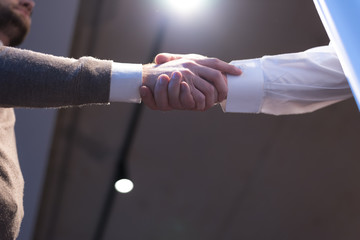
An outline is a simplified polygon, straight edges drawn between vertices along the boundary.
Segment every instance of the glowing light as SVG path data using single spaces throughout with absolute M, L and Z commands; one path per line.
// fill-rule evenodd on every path
M 132 181 L 128 179 L 122 179 L 118 180 L 115 184 L 115 188 L 118 192 L 123 193 L 128 193 L 133 190 L 134 185 Z
M 166 0 L 167 4 L 175 11 L 182 14 L 190 14 L 194 12 L 202 7 L 205 1 L 206 0 Z

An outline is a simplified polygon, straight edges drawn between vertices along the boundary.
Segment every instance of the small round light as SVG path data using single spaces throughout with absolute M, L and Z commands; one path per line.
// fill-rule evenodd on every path
M 132 181 L 128 179 L 122 179 L 118 180 L 115 184 L 115 188 L 118 192 L 123 193 L 128 193 L 133 190 L 134 185 Z

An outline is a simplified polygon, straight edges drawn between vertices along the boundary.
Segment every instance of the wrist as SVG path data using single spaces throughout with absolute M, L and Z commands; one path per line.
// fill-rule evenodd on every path
M 155 86 L 157 78 L 158 77 L 154 70 L 156 65 L 157 64 L 146 64 L 142 66 L 142 86 L 145 86 L 153 90 Z
M 109 100 L 111 102 L 140 102 L 139 89 L 142 83 L 142 65 L 140 64 L 120 63 L 112 62 L 111 78 Z

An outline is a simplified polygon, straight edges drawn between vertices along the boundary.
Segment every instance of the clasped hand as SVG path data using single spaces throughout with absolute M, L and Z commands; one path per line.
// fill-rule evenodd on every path
M 226 99 L 228 90 L 226 74 L 235 75 L 241 75 L 241 70 L 225 62 L 215 58 L 208 58 L 200 55 L 192 54 L 185 55 L 175 54 L 163 53 L 156 56 L 154 64 L 143 65 L 143 84 L 140 89 L 140 94 L 145 105 L 154 110 L 160 110 L 164 111 L 173 110 L 194 110 L 203 111 Z

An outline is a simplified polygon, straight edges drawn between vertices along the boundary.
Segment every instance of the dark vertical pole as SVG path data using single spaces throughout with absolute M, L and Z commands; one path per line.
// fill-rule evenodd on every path
M 117 163 L 115 166 L 112 180 L 111 180 L 108 191 L 99 220 L 97 228 L 94 236 L 94 240 L 102 240 L 111 214 L 111 210 L 117 193 L 114 187 L 115 182 L 120 179 L 127 176 L 127 161 L 128 155 L 131 149 L 141 117 L 143 106 L 144 105 L 140 104 L 135 106 L 128 126 L 123 145 L 121 146 Z M 163 16 L 161 20 L 155 41 L 151 49 L 151 52 L 148 59 L 148 62 L 152 62 L 155 57 L 158 53 L 162 44 L 167 24 L 167 19 Z

